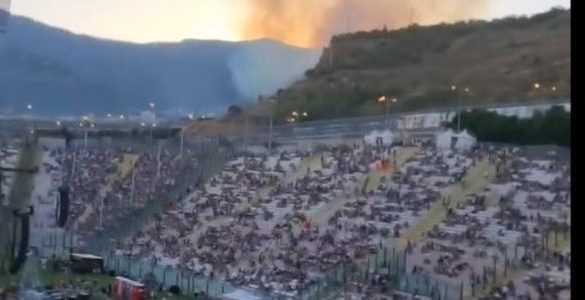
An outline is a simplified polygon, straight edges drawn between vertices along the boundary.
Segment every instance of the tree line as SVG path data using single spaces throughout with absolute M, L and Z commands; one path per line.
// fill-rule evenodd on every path
M 561 146 L 570 146 L 571 141 L 570 134 L 570 112 L 566 111 L 563 106 L 554 106 L 544 112 L 537 111 L 531 118 L 523 119 L 516 116 L 505 116 L 486 110 L 473 110 L 469 112 L 463 112 L 461 115 L 461 127 L 466 129 L 477 137 L 479 141 L 509 143 L 524 145 L 536 145 L 553 144 Z M 457 115 L 446 125 L 453 129 L 457 129 Z

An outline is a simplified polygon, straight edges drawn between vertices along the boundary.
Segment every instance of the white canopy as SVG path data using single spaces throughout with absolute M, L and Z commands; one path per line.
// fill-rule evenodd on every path
M 476 138 L 471 135 L 465 129 L 461 132 L 457 133 L 450 129 L 436 136 L 436 145 L 438 149 L 445 150 L 451 149 L 464 150 L 468 150 L 472 148 L 477 142 Z
M 224 294 L 222 295 L 222 299 L 229 300 L 262 300 L 262 298 L 258 297 L 251 293 L 245 290 L 239 289 L 236 290 L 230 293 Z
M 457 135 L 458 139 L 455 146 L 457 149 L 464 150 L 468 150 L 472 148 L 476 145 L 477 141 L 477 139 L 468 133 L 467 130 L 464 130 Z
M 364 142 L 367 144 L 372 145 L 376 145 L 380 144 L 385 145 L 391 145 L 393 142 L 394 138 L 394 134 L 389 130 L 377 131 L 379 130 L 375 130 L 364 136 Z

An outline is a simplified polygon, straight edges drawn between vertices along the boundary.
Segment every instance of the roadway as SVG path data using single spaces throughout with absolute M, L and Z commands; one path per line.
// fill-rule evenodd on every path
M 314 121 L 273 126 L 273 141 L 280 141 L 295 139 L 300 139 L 342 137 L 356 137 L 372 131 L 387 128 L 394 130 L 399 128 L 410 131 L 435 129 L 440 127 L 442 122 L 451 120 L 456 113 L 458 107 L 448 107 L 429 109 L 386 115 Z M 542 110 L 554 105 L 564 105 L 570 109 L 570 100 L 550 100 L 538 102 L 518 102 L 507 104 L 495 104 L 462 106 L 461 110 L 482 109 L 494 110 L 503 114 L 529 114 L 536 110 Z M 11 129 L 20 130 L 27 127 L 32 127 L 46 129 L 55 129 L 59 127 L 55 120 L 43 119 L 32 120 L 22 119 L 8 119 L 0 117 L 0 128 L 7 130 Z M 133 119 L 120 120 L 106 119 L 95 119 L 96 129 L 103 130 L 124 130 L 128 131 L 132 128 L 140 128 L 140 121 Z M 267 142 L 269 130 L 268 126 L 256 129 L 254 133 L 249 133 L 247 137 L 240 135 L 226 137 L 233 141 L 243 141 L 247 138 L 249 143 Z M 159 120 L 157 128 L 180 128 L 185 125 L 178 121 L 166 120 Z M 60 121 L 62 125 L 72 130 L 76 129 L 83 131 L 84 129 L 79 127 L 79 121 Z

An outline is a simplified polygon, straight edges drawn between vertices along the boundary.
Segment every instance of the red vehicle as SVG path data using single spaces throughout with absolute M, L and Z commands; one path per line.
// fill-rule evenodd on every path
M 119 300 L 146 300 L 146 292 L 144 284 L 129 279 L 118 275 L 115 279 L 112 291 L 112 298 Z

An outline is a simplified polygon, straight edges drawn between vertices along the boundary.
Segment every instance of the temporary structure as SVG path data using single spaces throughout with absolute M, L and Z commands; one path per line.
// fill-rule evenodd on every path
M 443 150 L 457 149 L 458 150 L 468 150 L 474 147 L 477 143 L 477 139 L 468 133 L 467 130 L 457 133 L 450 129 L 446 131 L 437 135 L 436 138 L 436 145 L 438 149 Z
M 436 139 L 436 145 L 437 149 L 444 150 L 451 149 L 452 147 L 452 141 L 453 139 L 456 135 L 454 131 L 450 129 L 442 133 L 437 134 Z
M 476 145 L 477 141 L 477 139 L 468 133 L 467 130 L 463 130 L 463 131 L 457 134 L 457 141 L 455 147 L 460 150 L 468 150 L 472 148 Z
M 364 142 L 369 145 L 390 145 L 393 143 L 394 139 L 394 134 L 389 130 L 377 131 L 379 130 L 375 130 L 364 136 Z
M 240 289 L 238 289 L 234 291 L 229 293 L 223 294 L 220 299 L 231 300 L 261 300 L 263 299 L 246 290 Z

